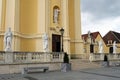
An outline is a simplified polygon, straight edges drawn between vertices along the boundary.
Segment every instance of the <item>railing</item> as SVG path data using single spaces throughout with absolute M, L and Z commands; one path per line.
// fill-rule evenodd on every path
M 103 61 L 104 59 L 104 55 L 106 54 L 109 60 L 120 60 L 120 54 L 118 53 L 114 54 L 106 53 L 91 53 L 89 59 L 91 61 Z
M 0 52 L 0 64 L 4 64 L 8 63 L 9 64 L 14 63 L 12 64 L 17 63 L 33 63 L 48 62 L 63 62 L 63 53 L 57 52 Z

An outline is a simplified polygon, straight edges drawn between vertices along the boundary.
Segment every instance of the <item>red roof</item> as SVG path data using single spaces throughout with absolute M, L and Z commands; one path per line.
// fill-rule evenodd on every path
M 108 43 L 108 41 L 111 40 L 113 44 L 114 41 L 116 41 L 116 43 L 120 43 L 120 33 L 113 31 L 109 31 L 103 38 L 104 41 L 107 45 Z
M 93 32 L 89 35 L 91 35 L 94 42 L 97 37 L 99 33 L 100 37 L 101 36 L 99 32 Z M 88 34 L 83 34 L 82 37 L 85 41 L 88 39 Z

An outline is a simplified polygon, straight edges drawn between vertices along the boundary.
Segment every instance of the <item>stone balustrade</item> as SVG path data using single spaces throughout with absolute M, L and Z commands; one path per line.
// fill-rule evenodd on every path
M 103 61 L 104 59 L 104 55 L 106 54 L 108 58 L 108 60 L 112 60 L 110 61 L 114 60 L 112 61 L 116 60 L 120 60 L 120 54 L 118 53 L 114 54 L 104 53 L 91 53 L 89 59 L 91 61 Z
M 0 64 L 8 64 L 23 63 L 39 63 L 42 62 L 40 63 L 47 62 L 63 62 L 63 53 L 57 52 L 6 52 L 2 51 L 4 52 L 0 52 Z

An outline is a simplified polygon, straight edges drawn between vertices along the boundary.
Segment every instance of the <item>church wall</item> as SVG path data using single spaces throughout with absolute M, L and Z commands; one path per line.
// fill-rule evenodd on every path
M 20 0 L 20 34 L 21 32 L 24 37 L 24 35 L 31 36 L 31 38 L 27 38 L 28 37 L 21 38 L 20 42 L 21 44 L 20 45 L 21 51 L 35 51 L 36 39 L 32 38 L 33 37 L 35 36 L 37 32 L 37 15 L 38 17 L 37 10 L 37 0 Z M 34 36 L 33 35 L 34 33 Z
M 37 32 L 37 14 L 38 16 L 37 11 L 37 0 L 20 0 L 20 32 L 26 34 L 33 34 Z
M 21 41 L 22 39 L 21 44 L 21 51 L 33 51 L 34 52 L 36 47 L 35 44 L 35 39 L 28 39 L 22 38 Z

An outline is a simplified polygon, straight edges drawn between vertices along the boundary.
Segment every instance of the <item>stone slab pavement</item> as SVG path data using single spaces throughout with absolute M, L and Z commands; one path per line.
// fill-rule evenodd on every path
M 32 73 L 21 75 L 23 74 L 8 74 L 0 75 L 0 80 L 120 80 L 120 67 L 102 67 L 100 68 L 84 69 L 73 71 L 65 72 L 57 71 L 42 73 L 44 72 L 36 73 Z
M 23 75 L 19 74 L 0 74 L 0 80 L 30 80 L 25 78 L 24 79 Z

